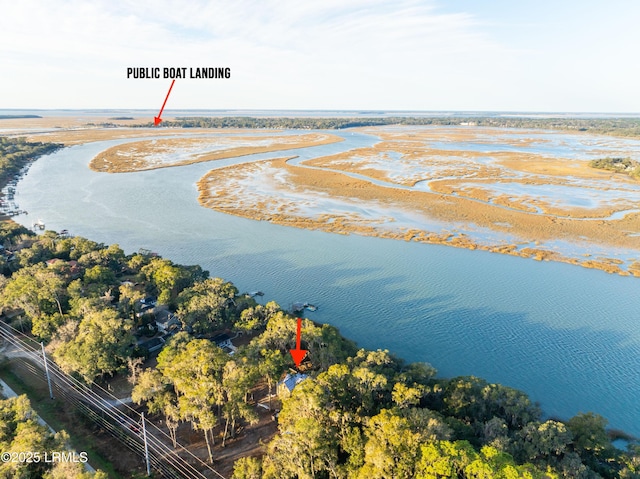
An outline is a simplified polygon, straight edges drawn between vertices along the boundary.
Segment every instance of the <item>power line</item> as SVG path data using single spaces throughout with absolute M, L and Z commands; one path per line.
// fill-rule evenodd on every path
M 54 361 L 47 357 L 49 373 L 55 388 L 55 396 L 62 398 L 85 417 L 95 423 L 134 453 L 144 458 L 145 454 L 144 444 L 137 428 L 137 424 L 141 424 L 142 415 L 96 383 L 92 383 L 90 387 L 60 369 Z M 154 469 L 166 477 L 179 479 L 184 478 L 208 478 L 164 441 L 170 441 L 173 445 L 173 440 L 166 432 L 145 418 L 150 462 Z M 41 344 L 6 323 L 0 323 L 0 337 L 20 352 L 15 358 L 23 363 L 30 374 L 42 378 L 42 374 L 38 374 L 33 367 L 34 364 L 41 369 L 45 368 L 44 358 L 39 351 Z M 221 479 L 226 479 L 222 475 L 179 443 L 177 443 L 177 449 L 198 465 L 205 468 Z M 96 388 L 107 400 L 91 388 Z M 118 407 L 123 407 L 128 413 L 121 411 Z
M 85 385 L 74 378 L 67 375 L 56 367 L 51 369 L 55 377 L 58 394 L 71 404 L 86 417 L 96 423 L 104 430 L 113 436 L 134 452 L 140 455 L 144 454 L 140 438 L 131 429 L 137 422 L 97 395 Z M 154 437 L 151 443 L 152 449 L 158 457 L 153 463 L 168 477 L 206 477 L 167 446 Z M 42 358 L 27 347 L 25 351 L 29 359 L 33 361 L 39 366 Z M 23 349 L 21 343 L 7 335 L 0 332 L 2 336 L 18 349 Z M 35 375 L 32 367 L 27 370 Z M 178 476 L 175 472 L 176 468 L 180 472 Z

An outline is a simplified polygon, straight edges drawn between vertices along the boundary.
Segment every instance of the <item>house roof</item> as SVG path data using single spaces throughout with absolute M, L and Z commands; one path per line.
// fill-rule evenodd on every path
M 217 335 L 210 339 L 217 344 L 222 343 L 229 340 L 230 338 L 230 336 L 228 334 L 224 333 Z
M 152 339 L 145 342 L 143 342 L 139 343 L 139 346 L 144 347 L 151 352 L 154 350 L 160 349 L 165 342 L 160 338 L 152 338 Z
M 279 383 L 284 386 L 291 392 L 297 385 L 308 377 L 308 375 L 300 373 L 297 373 L 293 375 L 287 374 L 284 379 Z
M 161 324 L 165 326 L 169 326 L 172 324 L 180 324 L 180 322 L 178 318 L 174 315 L 168 314 L 169 315 L 165 315 L 157 314 L 155 320 L 156 324 Z

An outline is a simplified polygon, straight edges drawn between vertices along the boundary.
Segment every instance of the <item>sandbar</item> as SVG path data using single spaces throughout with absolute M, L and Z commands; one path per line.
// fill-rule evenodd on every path
M 256 154 L 322 145 L 343 141 L 341 137 L 329 134 L 313 133 L 295 135 L 271 133 L 264 136 L 256 136 L 255 133 L 230 136 L 226 131 L 218 137 L 196 138 L 176 138 L 138 141 L 114 146 L 98 154 L 90 163 L 90 168 L 96 171 L 114 173 L 131 172 L 178 166 Z

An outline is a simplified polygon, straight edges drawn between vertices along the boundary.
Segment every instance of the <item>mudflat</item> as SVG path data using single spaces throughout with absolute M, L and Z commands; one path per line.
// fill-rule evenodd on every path
M 93 170 L 113 173 L 138 171 L 177 166 L 262 153 L 314 146 L 343 141 L 335 135 L 313 133 L 297 135 L 279 135 L 272 133 L 263 136 L 240 134 L 229 136 L 227 131 L 216 130 L 221 136 L 202 138 L 186 138 L 147 140 L 119 145 L 103 151 L 90 162 L 90 166 Z
M 640 275 L 640 184 L 623 175 L 590 168 L 586 157 L 608 153 L 597 146 L 580 157 L 565 158 L 536 152 L 535 144 L 564 142 L 563 137 L 539 137 L 533 132 L 494 130 L 405 127 L 401 129 L 369 128 L 365 132 L 377 135 L 382 141 L 371 147 L 355 149 L 336 155 L 314 159 L 295 165 L 282 158 L 213 170 L 199 181 L 200 201 L 204 206 L 235 215 L 292 226 L 345 234 L 351 233 L 485 250 L 537 259 L 562 261 L 625 275 Z M 464 145 L 479 144 L 480 148 L 470 149 Z M 492 143 L 501 148 L 490 152 Z

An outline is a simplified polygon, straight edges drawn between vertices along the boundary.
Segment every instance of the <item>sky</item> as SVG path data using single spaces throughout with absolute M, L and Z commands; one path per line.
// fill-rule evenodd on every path
M 636 0 L 303 0 L 57 0 L 0 0 L 0 109 L 159 109 L 171 84 L 169 79 L 126 79 L 126 67 L 231 67 L 231 79 L 177 79 L 165 109 L 267 109 L 583 112 L 640 113 L 639 66 L 635 52 L 640 46 L 640 3 Z

